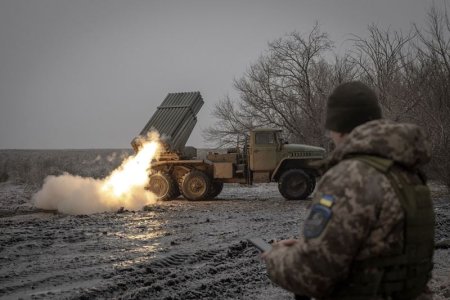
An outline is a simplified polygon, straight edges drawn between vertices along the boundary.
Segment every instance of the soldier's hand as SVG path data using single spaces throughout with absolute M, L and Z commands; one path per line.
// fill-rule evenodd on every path
M 289 239 L 285 240 L 282 240 L 276 243 L 279 244 L 280 244 L 280 245 L 289 247 L 293 245 L 298 241 L 294 239 Z
M 290 247 L 297 243 L 297 240 L 295 239 L 285 239 L 287 240 L 283 240 L 277 241 L 272 244 L 272 248 L 285 247 Z M 271 251 L 266 251 L 261 254 L 261 258 L 264 260 L 270 252 Z

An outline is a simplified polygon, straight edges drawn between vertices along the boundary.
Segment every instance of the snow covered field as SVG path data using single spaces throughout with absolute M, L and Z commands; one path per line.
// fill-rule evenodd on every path
M 243 187 L 236 185 L 226 185 L 218 200 L 191 202 L 182 199 L 154 204 L 144 211 L 123 211 L 75 216 L 37 209 L 31 201 L 33 194 L 38 191 L 46 175 L 59 175 L 65 172 L 86 177 L 102 178 L 109 174 L 132 151 L 124 150 L 1 150 L 0 155 L 0 251 L 0 299 L 28 298 L 49 299 L 89 299 L 93 298 L 154 299 L 292 299 L 290 294 L 270 283 L 255 249 L 247 245 L 246 238 L 260 236 L 268 240 L 287 238 L 297 235 L 310 203 L 309 201 L 286 201 L 279 195 L 276 184 L 263 184 L 252 187 Z M 431 285 L 437 299 L 450 299 L 450 249 L 442 246 L 435 251 L 435 266 Z M 436 241 L 450 238 L 450 197 L 444 187 L 432 183 L 432 189 L 437 219 Z

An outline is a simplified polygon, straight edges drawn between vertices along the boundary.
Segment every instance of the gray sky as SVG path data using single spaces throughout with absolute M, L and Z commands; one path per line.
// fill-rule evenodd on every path
M 200 91 L 206 103 L 198 115 L 198 123 L 188 143 L 198 147 L 204 146 L 201 131 L 215 121 L 211 115 L 214 104 L 227 94 L 234 95 L 232 80 L 240 76 L 267 48 L 267 43 L 292 31 L 309 32 L 317 19 L 323 31 L 328 32 L 338 49 L 350 33 L 364 35 L 367 25 L 372 22 L 395 29 L 408 30 L 412 22 L 423 24 L 431 0 L 320 0 L 300 1 L 190 0 L 168 1 L 134 0 L 0 0 L 0 149 L 11 148 L 130 148 L 129 142 L 144 126 L 168 92 Z

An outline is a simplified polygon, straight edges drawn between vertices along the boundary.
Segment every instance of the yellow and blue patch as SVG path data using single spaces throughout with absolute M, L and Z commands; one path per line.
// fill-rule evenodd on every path
M 327 195 L 323 195 L 321 199 L 319 200 L 319 204 L 320 204 L 326 207 L 331 208 L 333 205 L 335 201 L 333 196 L 331 195 L 325 194 Z
M 308 239 L 313 238 L 319 237 L 325 228 L 328 222 L 331 219 L 332 215 L 331 207 L 334 205 L 335 201 L 334 197 L 331 195 L 323 195 L 317 203 L 313 205 L 309 214 L 304 224 L 304 228 L 303 233 L 304 233 L 304 237 Z

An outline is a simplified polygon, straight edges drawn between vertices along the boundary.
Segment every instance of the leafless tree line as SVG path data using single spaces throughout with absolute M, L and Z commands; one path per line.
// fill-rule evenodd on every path
M 329 149 L 330 143 L 324 129 L 325 104 L 328 96 L 335 86 L 348 80 L 360 80 L 368 84 L 377 92 L 385 117 L 393 120 L 411 122 L 421 125 L 426 131 L 431 140 L 433 148 L 432 172 L 450 187 L 450 21 L 444 1 L 444 9 L 433 5 L 427 13 L 427 22 L 423 28 L 413 25 L 410 31 L 405 34 L 390 28 L 386 29 L 376 25 L 368 25 L 368 35 L 363 37 L 354 35 L 349 41 L 352 45 L 346 53 L 339 55 L 334 53 L 334 44 L 316 23 L 307 35 L 295 32 L 269 43 L 267 51 L 253 64 L 241 78 L 235 80 L 234 87 L 238 93 L 239 99 L 234 100 L 227 97 L 218 103 L 213 112 L 218 122 L 204 131 L 204 136 L 207 141 L 218 142 L 220 146 L 234 146 L 237 140 L 236 136 L 256 127 L 281 127 L 289 141 L 323 146 Z

